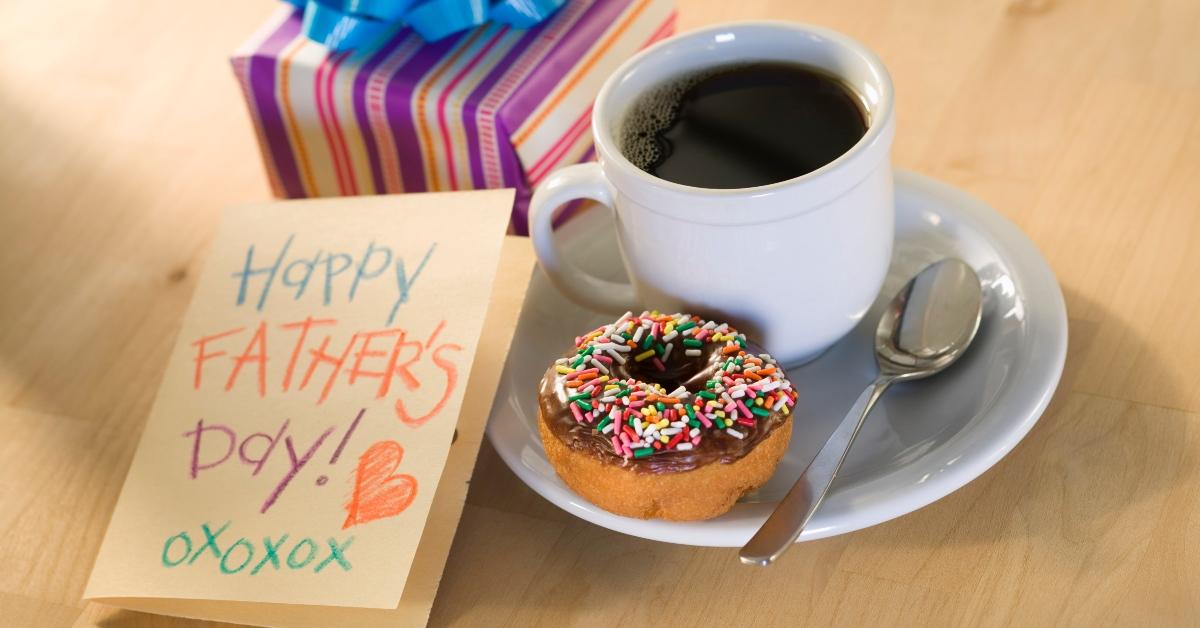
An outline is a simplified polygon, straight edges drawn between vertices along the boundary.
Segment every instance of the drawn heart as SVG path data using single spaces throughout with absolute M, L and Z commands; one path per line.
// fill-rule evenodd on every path
M 357 466 L 353 494 L 345 506 L 348 515 L 344 523 L 343 528 L 397 515 L 403 512 L 416 497 L 418 485 L 416 479 L 412 475 L 395 473 L 403 458 L 403 448 L 396 441 L 381 441 L 374 444 L 361 455 Z

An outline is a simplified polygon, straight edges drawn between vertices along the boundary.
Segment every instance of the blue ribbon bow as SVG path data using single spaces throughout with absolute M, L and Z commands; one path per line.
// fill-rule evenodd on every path
M 427 41 L 432 42 L 491 21 L 519 28 L 528 28 L 542 22 L 564 4 L 565 0 L 426 0 L 286 0 L 304 10 L 303 31 L 308 38 L 324 45 L 334 52 L 364 47 L 382 41 L 384 37 L 407 25 Z

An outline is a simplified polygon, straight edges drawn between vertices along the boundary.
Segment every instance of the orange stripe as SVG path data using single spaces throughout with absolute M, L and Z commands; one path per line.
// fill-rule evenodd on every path
M 320 196 L 312 171 L 307 152 L 296 121 L 296 117 L 292 109 L 288 90 L 289 78 L 289 68 L 293 57 L 301 48 L 306 40 L 301 36 L 292 49 L 284 55 L 280 65 L 280 91 L 283 108 L 290 132 L 296 145 L 296 150 L 301 166 L 301 171 L 310 196 Z
M 649 6 L 650 0 L 642 0 L 641 4 L 628 14 L 621 24 L 612 32 L 587 60 L 578 66 L 578 70 L 575 74 L 542 109 L 536 117 L 526 126 L 525 131 L 518 133 L 514 140 L 514 144 L 518 146 L 528 139 L 538 126 L 557 106 L 561 101 L 590 70 L 617 40 L 634 22 L 639 15 Z
M 423 83 L 417 99 L 417 123 L 421 144 L 422 154 L 428 161 L 429 168 L 425 171 L 427 191 L 438 191 L 440 187 L 437 182 L 437 161 L 432 142 L 431 132 L 426 121 L 425 104 L 430 90 L 435 82 L 456 63 L 458 59 L 472 47 L 476 41 L 487 29 L 480 28 L 475 30 L 470 36 L 459 45 L 458 50 L 441 64 Z

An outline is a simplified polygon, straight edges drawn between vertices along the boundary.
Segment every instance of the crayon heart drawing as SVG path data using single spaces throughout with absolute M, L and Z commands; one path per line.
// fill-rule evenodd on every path
M 357 467 L 353 494 L 346 506 L 348 515 L 343 525 L 343 529 L 356 525 L 401 514 L 412 502 L 417 495 L 417 481 L 412 475 L 395 473 L 403 458 L 403 447 L 395 441 L 381 441 L 374 444 L 361 455 Z

